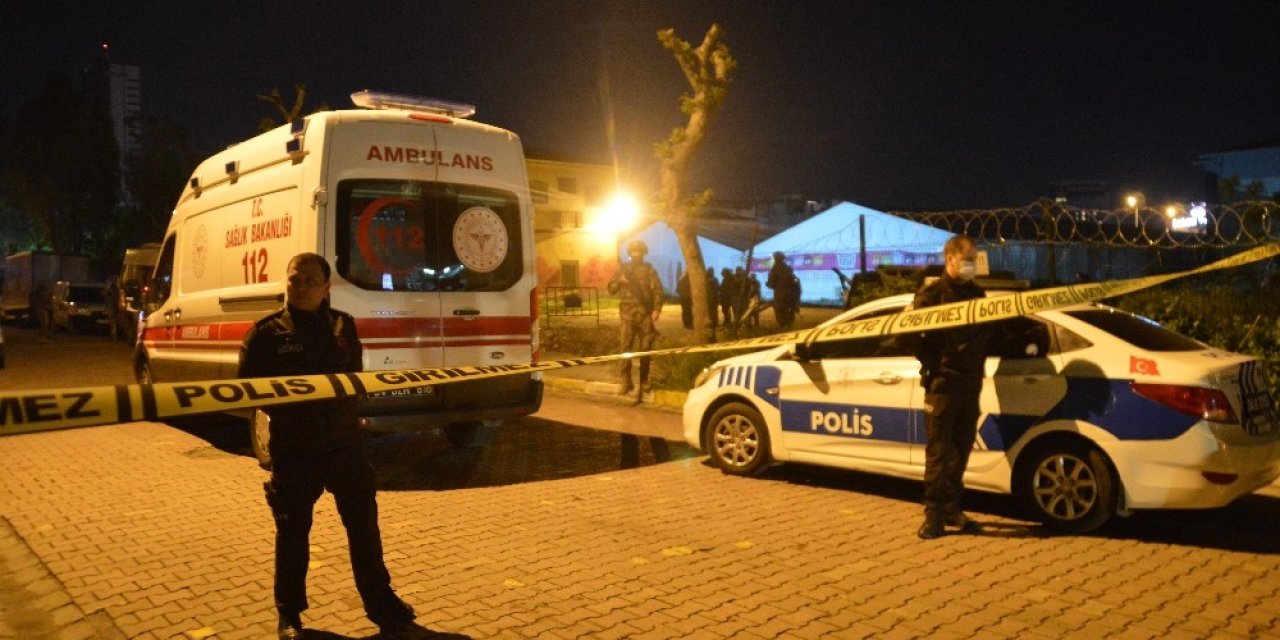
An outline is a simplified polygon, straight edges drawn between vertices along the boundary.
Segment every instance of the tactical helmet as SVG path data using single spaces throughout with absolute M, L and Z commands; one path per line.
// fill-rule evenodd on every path
M 634 240 L 628 244 L 627 249 L 628 256 L 629 255 L 640 253 L 641 254 L 648 254 L 648 249 L 646 243 L 640 240 Z

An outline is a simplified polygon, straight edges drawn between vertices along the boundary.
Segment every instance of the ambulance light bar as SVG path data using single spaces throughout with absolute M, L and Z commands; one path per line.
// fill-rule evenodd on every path
M 359 107 L 369 109 L 402 109 L 412 111 L 432 113 L 458 118 L 467 118 L 475 114 L 475 106 L 467 104 L 403 94 L 370 91 L 366 90 L 351 94 L 352 102 Z

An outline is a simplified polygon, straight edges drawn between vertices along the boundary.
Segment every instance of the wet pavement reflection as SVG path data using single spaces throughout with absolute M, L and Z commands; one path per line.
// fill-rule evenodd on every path
M 407 433 L 371 434 L 366 435 L 367 454 L 377 473 L 379 491 L 442 490 L 487 487 L 585 476 L 695 457 L 699 454 L 687 444 L 569 425 L 535 417 L 526 417 L 501 424 L 488 446 L 467 449 L 453 447 L 439 430 Z M 225 416 L 202 416 L 172 422 L 174 426 L 203 439 L 219 449 L 237 455 L 252 457 L 247 425 L 242 419 Z

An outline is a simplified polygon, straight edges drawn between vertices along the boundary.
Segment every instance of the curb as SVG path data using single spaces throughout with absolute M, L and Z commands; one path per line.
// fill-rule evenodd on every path
M 571 378 L 555 377 L 544 374 L 543 382 L 545 387 L 551 389 L 581 393 L 589 395 L 607 397 L 613 399 L 619 399 L 620 384 L 616 382 L 609 382 Z M 661 389 L 652 391 L 645 395 L 643 404 L 678 410 L 682 409 L 688 394 L 683 391 L 666 390 Z

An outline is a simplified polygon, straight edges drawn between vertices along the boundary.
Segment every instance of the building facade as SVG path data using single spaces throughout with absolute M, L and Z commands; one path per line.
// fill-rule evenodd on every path
M 603 289 L 618 265 L 618 229 L 609 218 L 612 213 L 607 206 L 620 191 L 620 180 L 612 166 L 607 165 L 527 157 L 526 164 L 534 213 L 534 228 L 537 257 L 539 287 L 597 287 Z

